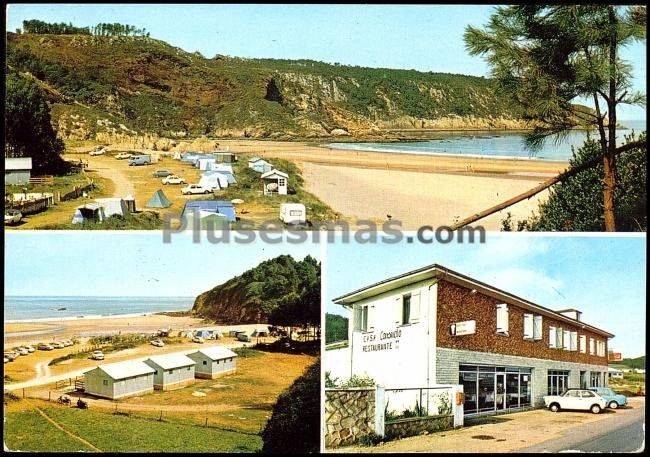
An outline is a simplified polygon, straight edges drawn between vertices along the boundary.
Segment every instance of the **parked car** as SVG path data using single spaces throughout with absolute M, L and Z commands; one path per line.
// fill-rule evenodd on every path
M 61 342 L 53 342 L 49 344 L 54 348 L 63 348 L 65 347 L 63 343 Z
M 104 360 L 104 355 L 102 351 L 100 350 L 94 350 L 91 356 L 92 359 L 97 360 Z
M 192 342 L 199 343 L 204 343 L 204 339 L 203 338 L 199 336 L 196 336 L 192 338 Z
M 624 395 L 615 393 L 611 388 L 605 387 L 593 387 L 588 389 L 596 393 L 607 401 L 607 406 L 612 409 L 616 409 L 620 406 L 624 406 L 627 405 L 627 397 Z
M 174 175 L 169 175 L 162 179 L 162 183 L 165 185 L 172 184 L 186 184 L 186 181 L 182 178 L 178 176 Z
M 47 343 L 39 343 L 37 347 L 39 350 L 43 350 L 47 351 L 55 349 L 54 348 L 53 346 Z
M 170 171 L 165 169 L 160 169 L 153 172 L 153 177 L 166 177 L 171 176 L 174 174 Z
M 238 332 L 236 336 L 237 340 L 245 342 L 250 342 L 252 341 L 250 336 L 245 332 Z
M 32 346 L 27 345 L 22 347 L 24 348 L 30 353 L 31 353 L 35 352 L 35 348 Z
M 151 164 L 151 156 L 147 154 L 142 154 L 144 155 L 134 155 L 129 158 L 129 166 L 132 166 L 147 165 Z
M 126 159 L 130 159 L 132 155 L 131 153 L 127 153 L 123 152 L 125 153 L 120 153 L 116 155 L 115 156 L 116 159 L 121 160 Z
M 29 352 L 26 348 L 20 347 L 16 347 L 12 350 L 20 355 L 28 355 L 29 353 Z
M 6 356 L 4 356 L 4 362 L 5 364 L 9 362 L 10 362 L 9 358 Z
M 62 340 L 61 342 L 64 346 L 65 347 L 72 346 L 73 344 L 74 343 L 70 340 L 66 339 L 67 340 Z
M 607 401 L 599 395 L 591 390 L 570 388 L 561 395 L 554 395 L 544 396 L 545 405 L 553 412 L 557 412 L 562 409 L 571 410 L 581 410 L 590 411 L 595 414 L 597 414 L 607 407 Z
M 152 340 L 150 343 L 155 346 L 158 347 L 164 347 L 165 343 L 161 340 L 159 339 L 155 339 L 157 340 Z
M 20 211 L 13 209 L 6 209 L 4 215 L 4 223 L 7 224 L 15 224 L 21 221 L 22 217 L 22 213 Z
M 94 156 L 103 155 L 106 151 L 107 150 L 103 147 L 99 148 L 96 148 L 91 151 L 90 151 L 89 155 Z
M 4 352 L 4 357 L 10 361 L 12 361 L 19 356 L 15 353 L 11 351 L 7 351 L 9 352 Z
M 190 184 L 189 186 L 183 187 L 180 192 L 184 195 L 191 194 L 208 194 L 212 192 L 212 189 L 207 188 L 202 186 L 198 184 Z

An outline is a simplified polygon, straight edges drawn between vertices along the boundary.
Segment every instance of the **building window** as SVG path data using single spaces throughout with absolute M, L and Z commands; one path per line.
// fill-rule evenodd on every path
M 594 355 L 595 353 L 595 342 L 594 338 L 590 338 L 589 341 L 589 353 L 590 355 Z
M 543 320 L 542 316 L 536 315 L 535 314 L 533 321 L 533 339 L 536 340 L 542 340 L 543 338 Z
M 285 184 L 285 179 L 278 179 L 278 186 L 282 187 L 285 186 L 286 182 Z
M 108 384 L 108 380 L 103 379 L 105 380 L 103 380 L 103 385 L 107 386 Z
M 570 350 L 573 351 L 577 351 L 578 349 L 578 333 L 576 332 L 570 332 Z
M 465 414 L 473 414 L 488 413 L 503 410 L 529 406 L 531 402 L 532 373 L 530 368 L 465 365 L 459 365 L 459 383 L 463 385 L 465 396 L 464 410 Z
M 496 330 L 498 334 L 508 335 L 509 325 L 509 317 L 507 304 L 498 304 L 496 309 L 497 319 L 497 326 Z
M 590 387 L 600 387 L 601 385 L 601 373 L 599 372 L 591 372 L 590 375 Z
M 564 330 L 563 339 L 563 348 L 566 350 L 570 350 L 571 344 L 571 332 L 568 330 Z
M 191 367 L 189 365 L 187 368 L 187 371 L 191 371 Z
M 524 326 L 523 337 L 525 339 L 533 339 L 534 331 L 534 316 L 531 314 L 524 314 L 524 318 L 523 322 Z
M 168 370 L 168 374 L 173 374 L 173 370 L 169 369 L 171 370 Z
M 548 373 L 547 387 L 547 391 L 548 395 L 559 395 L 563 393 L 568 387 L 569 379 L 569 371 L 565 370 L 549 370 Z
M 366 305 L 360 306 L 362 305 L 354 305 L 354 330 L 359 331 L 366 332 L 368 328 L 368 306 Z
M 550 325 L 549 330 L 549 347 L 552 348 L 556 348 L 557 335 L 557 331 L 556 327 Z
M 402 325 L 408 324 L 410 323 L 410 319 L 411 309 L 410 310 L 411 302 L 411 296 L 412 295 L 408 294 L 402 296 Z
M 562 327 L 558 327 L 556 330 L 556 348 L 560 349 L 564 347 L 564 341 L 563 337 L 564 335 L 564 331 Z
M 205 361 L 202 361 L 202 363 L 203 365 L 207 365 L 207 361 L 203 360 Z
M 580 352 L 582 353 L 586 353 L 586 336 L 584 335 L 580 335 Z

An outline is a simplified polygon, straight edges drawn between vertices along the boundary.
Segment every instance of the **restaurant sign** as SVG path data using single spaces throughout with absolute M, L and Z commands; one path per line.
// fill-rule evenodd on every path
M 476 330 L 476 322 L 474 319 L 469 321 L 464 321 L 455 323 L 450 325 L 450 334 L 454 336 L 458 336 L 465 335 L 474 334 Z
M 399 339 L 402 334 L 401 328 L 389 331 L 377 331 L 363 336 L 363 341 L 362 352 L 370 352 L 387 350 L 398 349 L 399 347 Z

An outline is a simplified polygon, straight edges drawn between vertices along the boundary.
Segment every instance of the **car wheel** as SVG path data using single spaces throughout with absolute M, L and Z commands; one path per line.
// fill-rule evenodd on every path
M 211 191 L 207 190 L 203 193 L 205 194 L 209 194 L 210 192 Z
M 558 412 L 560 409 L 559 405 L 555 403 L 553 404 L 551 404 L 549 408 L 552 412 Z
M 596 404 L 591 406 L 590 411 L 595 414 L 599 414 L 601 411 L 601 407 L 598 405 Z
M 617 409 L 619 405 L 618 404 L 616 401 L 611 401 L 608 406 L 609 406 L 610 409 Z

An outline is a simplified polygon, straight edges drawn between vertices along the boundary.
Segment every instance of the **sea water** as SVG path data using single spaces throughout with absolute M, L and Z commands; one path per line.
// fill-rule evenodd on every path
M 576 149 L 583 145 L 588 136 L 594 139 L 598 138 L 597 132 L 591 132 L 574 130 L 563 136 L 555 135 L 546 139 L 540 149 L 534 151 L 526 144 L 524 134 L 520 132 L 492 131 L 479 132 L 459 131 L 452 131 L 435 133 L 436 138 L 423 141 L 417 141 L 385 143 L 329 143 L 330 148 L 356 151 L 401 153 L 431 155 L 446 155 L 472 157 L 481 157 L 532 160 L 566 161 L 572 157 L 572 148 Z M 618 143 L 622 142 L 624 137 L 634 131 L 637 136 L 642 131 L 646 130 L 646 120 L 637 121 L 620 121 L 624 128 L 617 129 Z
M 157 313 L 163 311 L 176 311 L 191 310 L 195 297 L 53 297 L 27 297 L 5 296 L 4 301 L 4 322 L 32 320 L 46 320 L 105 317 L 131 314 L 136 315 Z

